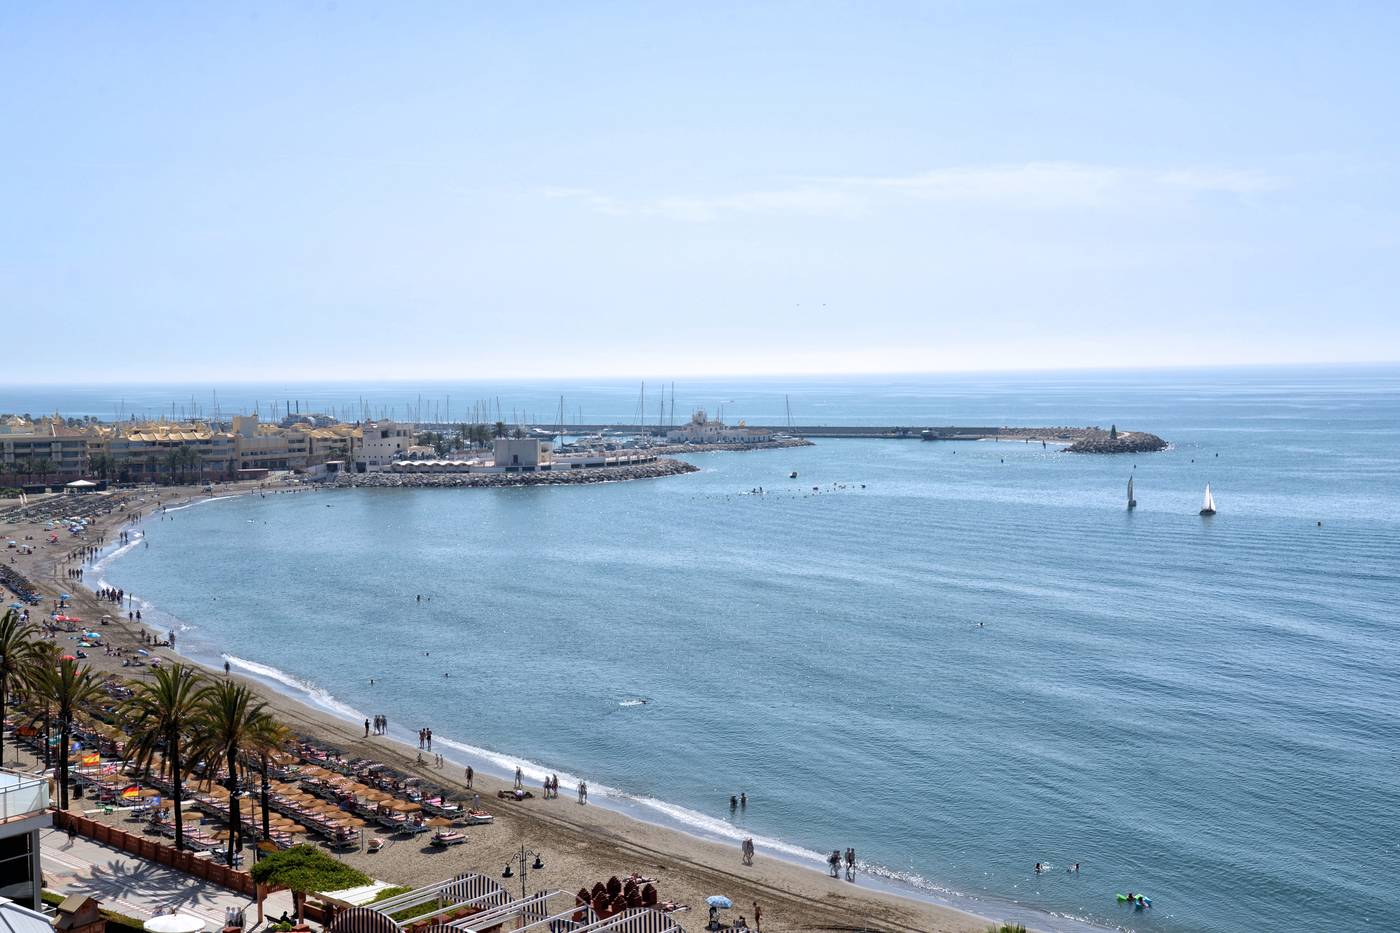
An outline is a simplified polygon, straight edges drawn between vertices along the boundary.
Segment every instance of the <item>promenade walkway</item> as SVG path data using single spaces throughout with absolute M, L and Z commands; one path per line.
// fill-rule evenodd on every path
M 256 907 L 251 899 L 146 861 L 80 836 L 70 842 L 66 833 L 52 828 L 42 832 L 42 861 L 46 889 L 67 895 L 79 893 L 95 897 L 108 909 L 144 921 L 159 912 L 166 913 L 173 909 L 207 920 L 206 930 L 215 931 L 222 929 L 226 908 L 233 907 L 246 911 L 247 930 L 255 929 Z M 280 891 L 268 897 L 265 903 L 265 916 L 274 918 L 293 909 L 290 891 Z

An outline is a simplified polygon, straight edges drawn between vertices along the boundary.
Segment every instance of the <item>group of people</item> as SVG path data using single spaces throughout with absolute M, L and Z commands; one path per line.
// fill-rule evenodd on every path
M 373 717 L 373 722 L 372 726 L 374 735 L 383 735 L 387 733 L 387 716 L 382 714 L 378 714 Z M 367 738 L 371 733 L 371 723 L 367 719 L 365 725 L 366 730 L 365 735 Z
M 103 600 L 119 604 L 122 602 L 126 595 L 124 590 L 119 588 L 104 587 L 97 589 L 96 594 L 97 598 Z
M 419 730 L 419 748 L 432 751 L 432 730 L 428 728 L 423 728 Z
M 838 850 L 833 850 L 827 859 L 830 876 L 839 879 L 844 862 L 845 878 L 849 881 L 854 881 L 856 865 L 856 856 L 854 848 L 848 847 L 843 854 Z
M 752 865 L 755 852 L 755 846 L 752 837 L 748 837 L 741 841 L 741 856 L 744 865 Z
M 742 792 L 737 797 L 731 794 L 730 803 L 730 807 L 731 811 L 741 808 L 746 808 L 747 804 L 747 794 Z

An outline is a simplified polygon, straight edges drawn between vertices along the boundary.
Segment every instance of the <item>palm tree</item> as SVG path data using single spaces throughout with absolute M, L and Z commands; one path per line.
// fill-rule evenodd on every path
M 502 421 L 496 421 L 493 427 L 493 437 L 502 438 L 507 436 L 507 425 Z
M 263 716 L 253 731 L 251 746 L 257 755 L 260 780 L 260 799 L 262 815 L 262 836 L 264 840 L 270 838 L 270 822 L 269 799 L 270 792 L 269 765 L 271 756 L 282 750 L 292 742 L 294 736 L 290 729 L 275 720 L 270 716 Z
M 201 674 L 194 668 L 179 663 L 154 670 L 154 679 L 136 685 L 132 696 L 124 705 L 124 711 L 131 728 L 125 760 L 147 770 L 158 754 L 163 754 L 161 772 L 169 774 L 173 789 L 175 844 L 176 850 L 183 849 L 182 783 L 185 772 L 182 762 L 182 746 L 198 720 L 207 686 Z
M 57 644 L 44 640 L 37 640 L 30 645 L 33 655 L 28 665 L 19 671 L 16 683 L 17 692 L 22 692 L 31 706 L 43 706 L 42 720 L 43 724 L 42 742 L 45 770 L 52 766 L 52 755 L 50 743 L 52 698 L 48 691 L 49 672 L 57 667 L 62 653 Z
M 0 619 L 0 729 L 3 727 L 10 687 L 17 682 L 21 684 L 30 673 L 38 656 L 35 647 L 38 643 L 34 629 L 28 622 L 22 621 L 20 614 L 11 608 Z M 0 740 L 0 765 L 3 765 L 3 742 Z
M 252 745 L 266 718 L 265 705 L 245 686 L 230 680 L 220 680 L 209 688 L 202 698 L 200 716 L 201 749 L 210 775 L 215 775 L 221 766 L 228 770 L 227 787 L 229 791 L 229 825 L 228 864 L 233 867 L 240 825 L 238 798 L 238 768 L 241 751 Z
M 70 656 L 63 656 L 55 667 L 45 667 L 39 678 L 39 684 L 48 701 L 57 707 L 60 732 L 59 786 L 60 792 L 59 808 L 67 810 L 69 777 L 68 770 L 73 719 L 76 710 L 95 701 L 100 694 L 99 682 L 89 665 L 80 665 Z
M 114 470 L 115 460 L 111 455 L 104 453 L 96 453 L 89 458 L 89 471 L 101 479 L 108 479 Z

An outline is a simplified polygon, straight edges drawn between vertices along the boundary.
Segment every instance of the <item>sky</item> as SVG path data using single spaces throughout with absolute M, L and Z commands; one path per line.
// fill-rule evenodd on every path
M 1400 4 L 1050 2 L 702 3 L 49 3 L 0 6 L 0 382 L 609 377 L 991 370 L 1389 361 L 1400 357 Z

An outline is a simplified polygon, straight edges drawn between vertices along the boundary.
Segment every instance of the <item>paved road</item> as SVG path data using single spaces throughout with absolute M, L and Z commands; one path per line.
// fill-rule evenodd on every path
M 247 910 L 248 929 L 255 929 L 256 909 L 254 902 L 237 894 L 80 836 L 70 842 L 65 832 L 49 829 L 41 832 L 41 851 L 46 888 L 64 894 L 81 893 L 95 897 L 108 909 L 142 920 L 173 909 L 206 919 L 206 930 L 217 931 L 223 927 L 225 907 L 235 907 Z M 293 910 L 290 892 L 282 891 L 269 896 L 265 904 L 265 913 L 272 918 Z

